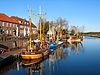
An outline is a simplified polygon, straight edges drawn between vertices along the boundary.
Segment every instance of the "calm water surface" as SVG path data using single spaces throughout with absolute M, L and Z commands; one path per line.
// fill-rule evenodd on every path
M 3 69 L 0 71 L 2 75 L 100 75 L 100 39 L 98 38 L 85 37 L 84 41 L 81 43 L 75 43 L 70 45 L 65 43 L 64 44 L 63 46 L 58 48 L 55 52 L 49 55 L 49 58 L 48 58 L 43 61 L 39 62 L 36 64 L 32 64 L 28 66 L 22 65 L 22 63 L 26 63 L 25 61 L 21 62 L 17 61 L 8 67 Z

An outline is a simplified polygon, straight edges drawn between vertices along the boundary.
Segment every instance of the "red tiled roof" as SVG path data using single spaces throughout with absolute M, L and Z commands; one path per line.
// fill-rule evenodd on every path
M 13 19 L 12 19 L 8 16 L 6 14 L 0 13 L 0 20 L 9 22 L 13 23 L 17 23 L 17 21 Z
M 11 18 L 15 19 L 19 24 L 23 24 L 27 26 L 31 26 L 29 25 L 29 21 L 25 19 L 14 16 L 11 16 Z M 36 28 L 36 27 L 32 22 L 32 27 Z M 19 23 L 19 21 L 22 21 L 22 23 Z M 26 21 L 28 24 L 25 24 Z
M 10 17 L 5 14 L 1 13 L 0 14 L 0 20 L 3 21 L 10 22 L 11 23 L 15 23 L 23 25 L 30 26 L 29 23 L 30 22 L 25 19 L 14 16 L 12 16 Z M 32 22 L 32 27 L 36 28 L 36 27 Z M 19 21 L 22 21 L 22 23 L 19 23 Z M 25 24 L 26 21 L 28 24 Z
M 10 17 L 14 19 L 19 23 L 19 21 L 21 21 L 23 22 L 19 24 L 24 24 L 24 23 L 27 22 L 29 23 L 30 22 L 25 19 L 14 16 L 12 16 Z

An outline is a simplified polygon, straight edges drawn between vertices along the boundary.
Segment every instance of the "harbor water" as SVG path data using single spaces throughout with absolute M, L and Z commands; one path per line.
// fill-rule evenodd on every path
M 70 44 L 65 42 L 64 44 L 60 46 L 46 58 L 43 61 L 42 59 L 38 60 L 33 63 L 33 61 L 23 61 L 19 59 L 10 65 L 5 67 L 1 69 L 0 70 L 0 75 L 100 75 L 100 38 L 86 37 L 85 37 L 83 41 L 84 42 L 78 43 L 74 43 Z

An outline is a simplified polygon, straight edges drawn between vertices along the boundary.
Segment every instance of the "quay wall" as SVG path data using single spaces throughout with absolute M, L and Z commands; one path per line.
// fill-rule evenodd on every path
M 8 47 L 10 49 L 18 47 L 21 48 L 26 47 L 27 43 L 28 40 L 26 39 L 19 39 L 13 40 L 9 39 L 11 40 L 0 40 L 0 44 L 1 44 Z

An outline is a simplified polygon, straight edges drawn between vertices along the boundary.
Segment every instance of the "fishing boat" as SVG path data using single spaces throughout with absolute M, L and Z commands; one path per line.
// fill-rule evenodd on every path
M 70 43 L 76 42 L 80 42 L 83 41 L 79 38 L 77 38 L 73 36 L 74 37 L 70 36 L 68 40 L 66 41 Z
M 22 59 L 25 59 L 26 60 L 40 59 L 40 58 L 43 58 L 44 56 L 48 55 L 48 51 L 47 48 L 44 49 L 43 47 L 43 44 L 42 43 L 44 43 L 42 42 L 42 35 L 41 35 L 41 21 L 42 21 L 42 18 L 40 13 L 40 41 L 37 40 L 34 40 L 36 42 L 35 47 L 33 43 L 33 41 L 32 41 L 33 39 L 32 39 L 32 17 L 31 16 L 32 16 L 32 12 L 30 11 L 30 18 L 29 21 L 30 21 L 30 43 L 29 43 L 29 48 L 28 49 L 24 49 L 22 50 L 21 57 L 22 57 Z M 40 42 L 40 44 L 38 42 Z M 38 44 L 36 45 L 36 44 Z M 38 46 L 37 46 L 38 45 Z
M 22 60 L 22 65 L 24 66 L 28 66 L 33 64 L 40 63 L 42 60 L 42 58 L 34 60 Z
M 38 59 L 43 57 L 42 52 L 37 51 L 33 52 L 25 50 L 26 51 L 23 51 L 21 55 L 22 59 L 28 60 L 33 59 L 31 60 L 35 59 Z
M 55 49 L 56 49 L 57 45 L 55 41 L 55 36 L 56 38 L 55 34 L 56 36 L 56 32 L 54 28 L 55 28 L 52 20 L 49 24 L 49 31 L 47 33 L 49 36 L 49 50 L 52 51 Z
M 51 42 L 49 45 L 49 49 L 55 49 L 57 46 L 55 42 Z

